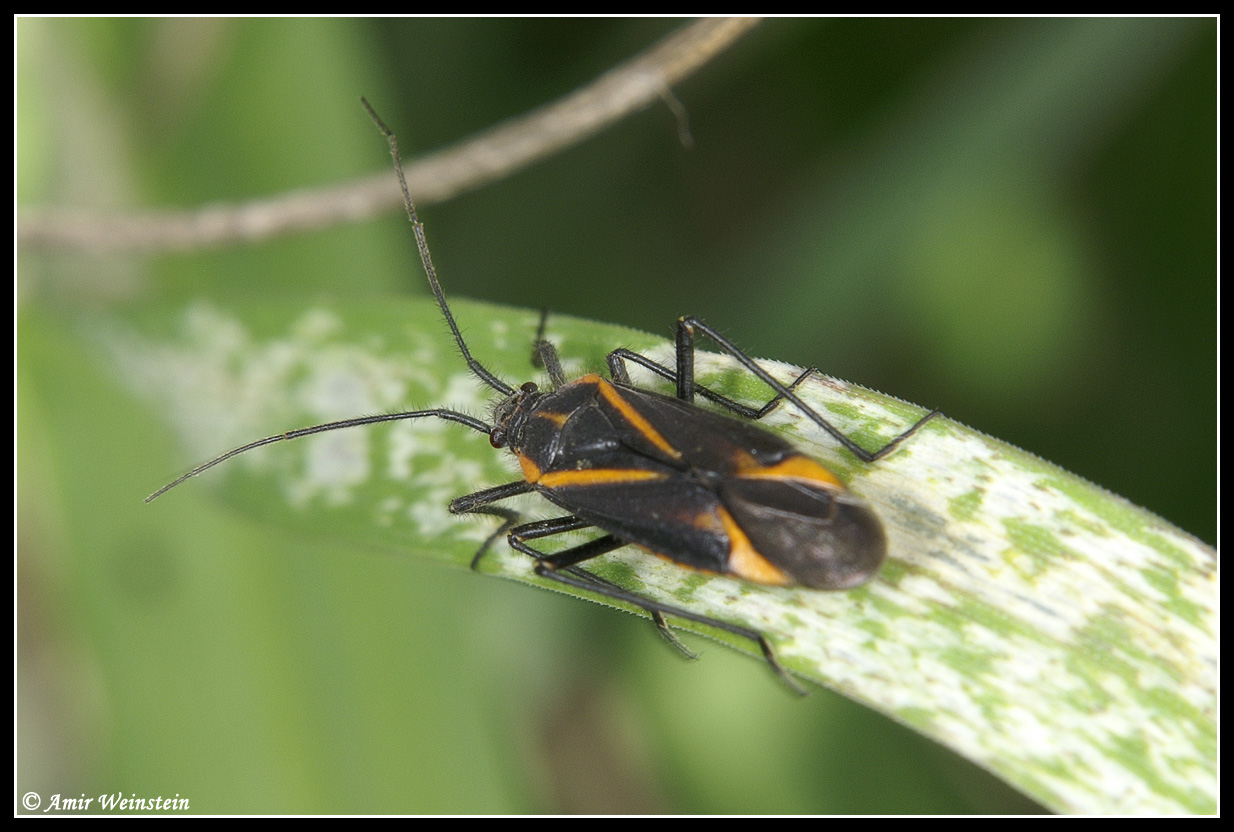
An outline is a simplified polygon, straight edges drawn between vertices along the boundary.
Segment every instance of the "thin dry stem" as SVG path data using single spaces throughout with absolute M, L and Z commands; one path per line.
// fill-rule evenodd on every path
M 595 133 L 624 116 L 671 97 L 670 88 L 719 54 L 759 21 L 750 17 L 700 20 L 663 39 L 660 43 L 561 99 L 407 166 L 408 183 L 419 204 L 435 203 L 495 181 Z M 15 235 L 18 246 L 25 249 L 69 250 L 98 255 L 122 253 L 146 254 L 220 247 L 362 220 L 402 205 L 394 175 L 385 171 L 347 183 L 292 191 L 273 197 L 240 204 L 224 204 L 191 210 L 122 216 L 83 209 L 55 208 L 30 211 L 15 218 Z

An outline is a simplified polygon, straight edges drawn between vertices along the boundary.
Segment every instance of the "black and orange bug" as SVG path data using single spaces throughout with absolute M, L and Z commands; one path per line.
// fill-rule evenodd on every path
M 687 655 L 692 655 L 669 630 L 665 615 L 701 623 L 753 640 L 774 670 L 799 692 L 762 632 L 637 595 L 581 568 L 580 564 L 627 545 L 635 545 L 683 567 L 767 585 L 842 591 L 864 583 L 878 572 L 888 545 L 882 525 L 872 508 L 850 492 L 833 473 L 777 435 L 753 424 L 786 400 L 865 463 L 885 457 L 937 413 L 932 411 L 876 451 L 867 451 L 808 406 L 793 391 L 815 370 L 808 370 L 785 386 L 713 328 L 693 316 L 678 319 L 675 369 L 628 350 L 616 349 L 606 357 L 611 381 L 592 373 L 567 382 L 556 350 L 544 337 L 544 315 L 533 346 L 533 363 L 544 368 L 553 387 L 544 391 L 530 381 L 516 388 L 497 377 L 472 356 L 445 299 L 404 177 L 396 137 L 363 98 L 362 103 L 388 143 L 426 276 L 440 310 L 472 375 L 504 397 L 495 407 L 491 424 L 463 413 L 441 408 L 353 418 L 290 431 L 244 445 L 201 465 L 147 497 L 147 503 L 190 478 L 243 452 L 279 441 L 382 422 L 431 417 L 459 423 L 488 435 L 494 448 L 509 448 L 522 468 L 523 479 L 456 498 L 448 506 L 453 514 L 489 514 L 503 521 L 471 560 L 474 569 L 494 541 L 504 534 L 511 547 L 534 558 L 536 575 L 633 605 L 649 613 L 662 633 Z M 695 335 L 700 332 L 776 393 L 762 408 L 748 407 L 694 382 Z M 567 512 L 565 516 L 522 524 L 516 511 L 496 505 L 509 497 L 536 492 Z M 602 536 L 551 554 L 535 549 L 529 542 L 594 527 Z M 635 387 L 626 364 L 632 362 L 676 385 L 675 398 Z M 693 402 L 698 395 L 741 418 L 702 409 Z

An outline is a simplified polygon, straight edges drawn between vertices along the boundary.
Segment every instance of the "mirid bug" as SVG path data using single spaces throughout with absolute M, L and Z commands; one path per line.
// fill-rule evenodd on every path
M 627 545 L 635 545 L 683 567 L 766 585 L 838 590 L 859 586 L 876 574 L 886 556 L 887 542 L 882 525 L 872 508 L 850 492 L 834 474 L 778 436 L 753 424 L 786 401 L 866 463 L 883 458 L 936 414 L 932 411 L 876 451 L 867 451 L 808 406 L 793 391 L 815 370 L 808 370 L 786 386 L 710 326 L 693 316 L 679 319 L 676 330 L 676 367 L 670 368 L 629 350 L 617 348 L 606 357 L 611 381 L 593 373 L 567 382 L 556 349 L 544 337 L 546 315 L 534 339 L 533 362 L 545 369 L 552 387 L 545 391 L 530 381 L 516 388 L 494 375 L 472 356 L 444 296 L 404 177 L 396 137 L 363 98 L 362 103 L 388 143 L 423 267 L 440 311 L 472 375 L 504 397 L 495 407 L 491 424 L 463 413 L 442 408 L 353 418 L 294 430 L 245 444 L 197 467 L 150 495 L 147 503 L 189 479 L 237 455 L 268 444 L 323 432 L 384 422 L 431 417 L 458 423 L 488 435 L 494 448 L 508 448 L 520 464 L 524 479 L 455 498 L 448 507 L 453 514 L 488 514 L 503 521 L 471 560 L 474 569 L 495 540 L 505 535 L 511 547 L 534 558 L 536 575 L 633 605 L 649 613 L 662 633 L 687 655 L 692 655 L 669 630 L 665 615 L 697 622 L 755 641 L 772 669 L 799 692 L 762 632 L 637 595 L 581 568 L 580 564 Z M 695 383 L 695 336 L 702 333 L 775 392 L 761 408 L 749 407 Z M 568 513 L 561 517 L 522 524 L 516 511 L 497 505 L 507 498 L 535 491 Z M 602 536 L 550 554 L 534 548 L 530 542 L 584 529 L 598 529 Z M 675 398 L 635 387 L 626 363 L 636 364 L 674 384 Z M 694 397 L 701 396 L 740 419 L 698 407 Z

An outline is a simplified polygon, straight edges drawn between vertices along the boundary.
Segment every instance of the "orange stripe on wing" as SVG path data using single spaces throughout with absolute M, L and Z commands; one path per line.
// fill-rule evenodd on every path
M 741 465 L 736 472 L 737 476 L 745 478 L 770 479 L 790 479 L 817 482 L 825 487 L 844 490 L 845 486 L 833 473 L 814 460 L 799 454 L 795 454 L 774 465 L 765 466 L 757 463 L 751 458 L 750 463 Z
M 618 390 L 602 378 L 596 377 L 596 384 L 606 401 L 620 413 L 624 419 L 628 422 L 651 443 L 673 459 L 681 459 L 681 453 L 675 448 L 652 426 L 648 420 L 623 398 Z
M 541 479 L 542 473 L 538 465 L 530 458 L 520 453 L 517 457 L 525 479 L 529 483 L 536 483 Z
M 668 479 L 668 475 L 663 473 L 636 469 L 583 469 L 579 470 L 559 471 L 543 474 L 536 483 L 546 488 L 581 487 L 639 482 Z
M 727 573 L 754 583 L 777 586 L 789 586 L 795 583 L 793 578 L 770 562 L 767 558 L 757 551 L 748 537 L 726 509 L 719 509 L 718 514 L 730 542 L 730 547 Z

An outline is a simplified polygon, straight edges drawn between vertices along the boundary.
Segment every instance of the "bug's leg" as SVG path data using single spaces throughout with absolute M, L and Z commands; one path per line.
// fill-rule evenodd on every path
M 448 505 L 452 514 L 483 514 L 501 518 L 503 522 L 484 542 L 473 557 L 470 565 L 471 569 L 477 571 L 480 561 L 495 541 L 505 534 L 519 522 L 520 516 L 516 511 L 492 505 L 492 503 L 533 490 L 532 486 L 523 480 L 486 489 L 456 498 Z
M 526 541 L 589 528 L 592 524 L 581 518 L 569 516 L 516 525 L 517 512 L 492 505 L 492 503 L 533 490 L 533 486 L 523 480 L 482 490 L 453 500 L 450 505 L 451 512 L 457 514 L 478 513 L 496 516 L 504 520 L 497 534 L 491 535 L 472 560 L 473 570 L 499 533 L 506 532 L 511 547 L 536 559 L 536 575 L 615 599 L 625 601 L 650 613 L 658 629 L 675 646 L 690 658 L 696 657 L 669 629 L 665 616 L 670 615 L 708 625 L 754 641 L 773 670 L 800 695 L 808 692 L 794 681 L 778 660 L 770 644 L 761 632 L 644 598 L 580 568 L 576 565 L 621 547 L 625 543 L 609 534 L 550 555 L 535 549 Z
M 558 570 L 567 572 L 603 594 L 623 591 L 620 587 L 607 580 L 580 568 L 578 564 L 622 547 L 625 543 L 609 534 L 577 546 L 549 555 L 527 545 L 526 541 L 539 539 L 592 527 L 586 520 L 572 516 L 551 519 L 528 523 L 511 530 L 509 538 L 510 545 L 517 550 L 534 558 L 537 562 L 537 573 L 550 577 L 541 571 L 541 566 L 554 573 Z M 688 649 L 672 631 L 661 612 L 648 609 L 657 628 L 667 641 L 690 659 L 696 659 L 697 655 Z
M 727 622 L 649 599 L 628 591 L 579 568 L 577 564 L 625 545 L 610 534 L 550 555 L 530 547 L 526 541 L 589 527 L 589 522 L 576 517 L 564 517 L 517 526 L 509 531 L 509 542 L 513 548 L 535 558 L 537 575 L 634 605 L 650 613 L 663 633 L 682 650 L 680 641 L 669 633 L 664 616 L 669 615 L 714 627 L 748 639 L 758 644 L 765 659 L 775 672 L 799 694 L 804 695 L 808 692 L 796 682 L 779 662 L 772 647 L 763 634 L 756 630 Z
M 566 383 L 564 372 L 556 349 L 552 343 L 546 340 L 545 333 L 549 310 L 546 308 L 541 310 L 541 315 L 533 346 L 531 361 L 534 367 L 545 369 L 554 388 L 562 386 Z
M 802 413 L 829 433 L 862 461 L 872 462 L 888 454 L 940 412 L 932 410 L 907 429 L 876 451 L 867 451 L 841 432 L 797 396 L 794 391 L 810 374 L 819 372 L 815 368 L 808 369 L 787 385 L 774 378 L 751 358 L 705 322 L 693 317 L 679 319 L 677 331 L 676 348 L 677 367 L 675 371 L 628 349 L 618 349 L 609 354 L 608 361 L 611 376 L 616 382 L 629 385 L 630 379 L 625 362 L 632 362 L 676 384 L 678 399 L 692 403 L 696 394 L 745 418 L 761 419 L 786 400 L 794 404 Z M 760 408 L 749 407 L 719 394 L 694 381 L 694 334 L 695 328 L 707 335 L 748 370 L 774 390 L 776 394 Z
M 611 377 L 618 383 L 632 385 L 625 362 L 630 361 L 677 385 L 677 372 L 642 355 L 623 348 L 619 348 L 610 353 L 607 358 Z M 759 420 L 776 408 L 785 397 L 778 393 L 761 407 L 751 407 L 717 393 L 702 385 L 695 383 L 694 393 L 744 418 Z M 811 368 L 804 371 L 785 388 L 792 391 L 812 374 L 820 372 L 815 368 Z
M 650 600 L 624 590 L 595 582 L 593 576 L 581 580 L 573 570 L 555 570 L 542 563 L 537 563 L 536 570 L 537 574 L 571 586 L 595 592 L 639 607 L 652 614 L 671 615 L 720 629 L 748 639 L 758 644 L 763 656 L 775 673 L 798 694 L 806 695 L 807 691 L 796 682 L 778 660 L 772 647 L 763 634 L 755 630 Z M 680 643 L 674 638 L 674 643 Z
M 883 458 L 940 412 L 932 410 L 907 429 L 875 451 L 866 450 L 844 434 L 799 398 L 794 391 L 773 377 L 756 362 L 719 332 L 698 318 L 684 317 L 678 320 L 676 344 L 677 372 L 677 395 L 679 399 L 692 402 L 697 388 L 694 379 L 694 335 L 696 330 L 706 335 L 745 368 L 774 390 L 777 396 L 792 403 L 806 416 L 826 431 L 857 457 L 867 463 Z

